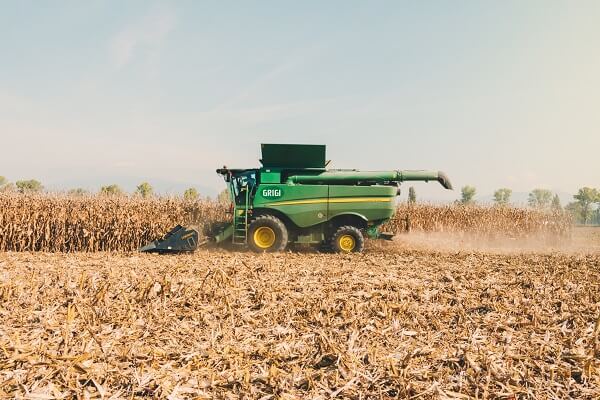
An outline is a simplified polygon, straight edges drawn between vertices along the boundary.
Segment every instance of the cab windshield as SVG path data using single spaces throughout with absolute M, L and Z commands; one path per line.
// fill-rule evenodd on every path
M 236 204 L 245 204 L 246 198 L 246 192 L 249 198 L 253 196 L 255 190 L 256 184 L 256 171 L 247 171 L 232 177 L 230 185 Z

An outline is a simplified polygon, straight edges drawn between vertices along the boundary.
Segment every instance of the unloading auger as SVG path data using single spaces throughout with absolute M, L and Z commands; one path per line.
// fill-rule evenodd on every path
M 193 251 L 205 243 L 222 243 L 227 242 L 259 252 L 284 251 L 289 244 L 300 244 L 320 246 L 338 252 L 359 252 L 363 250 L 365 238 L 376 239 L 391 239 L 391 234 L 380 232 L 380 227 L 394 215 L 400 183 L 406 181 L 438 181 L 444 188 L 452 190 L 452 186 L 447 176 L 441 171 L 406 170 L 368 171 L 327 169 L 325 145 L 262 144 L 261 168 L 230 169 L 225 167 L 216 170 L 225 180 L 233 207 L 231 220 L 207 226 L 204 230 L 204 240 L 200 242 L 200 231 L 198 227 L 185 227 L 178 225 L 161 239 L 153 241 L 139 250 L 145 252 L 173 253 Z

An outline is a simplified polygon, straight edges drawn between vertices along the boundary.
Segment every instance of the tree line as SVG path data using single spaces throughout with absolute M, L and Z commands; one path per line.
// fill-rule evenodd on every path
M 577 193 L 573 195 L 574 201 L 570 202 L 563 208 L 558 194 L 554 194 L 550 190 L 537 188 L 532 190 L 528 195 L 528 205 L 533 208 L 540 209 L 545 209 L 555 211 L 565 211 L 572 215 L 575 222 L 579 224 L 589 224 L 600 225 L 600 189 L 584 187 L 579 189 Z M 461 188 L 461 196 L 455 203 L 467 205 L 475 203 L 475 198 L 477 191 L 474 186 L 466 185 Z M 509 188 L 499 188 L 494 192 L 493 199 L 495 204 L 501 206 L 509 204 L 513 191 Z M 408 202 L 412 203 L 416 202 L 416 193 L 414 187 L 409 187 Z
M 33 193 L 39 193 L 44 191 L 45 189 L 41 182 L 35 179 L 21 180 L 14 182 L 9 182 L 4 176 L 0 176 L 0 192 Z M 118 184 L 110 184 L 101 187 L 96 194 L 107 196 L 127 195 L 128 193 L 122 189 Z M 150 183 L 143 182 L 138 185 L 132 195 L 148 198 L 154 196 L 154 189 Z M 190 187 L 181 194 L 187 200 L 199 200 L 201 196 L 197 189 Z M 91 192 L 82 188 L 77 188 L 66 191 L 70 195 L 80 196 L 94 194 Z M 226 189 L 217 196 L 219 200 L 229 199 Z

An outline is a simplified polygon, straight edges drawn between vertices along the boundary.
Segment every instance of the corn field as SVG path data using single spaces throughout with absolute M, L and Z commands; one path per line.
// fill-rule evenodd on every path
M 134 250 L 150 241 L 160 237 L 177 224 L 192 224 L 196 221 L 212 221 L 225 218 L 222 206 L 212 202 L 199 202 L 185 201 L 179 198 L 157 198 L 145 199 L 137 197 L 113 196 L 22 195 L 13 194 L 0 194 L 0 251 L 38 251 L 61 252 L 88 251 L 129 251 Z
M 164 198 L 0 194 L 0 398 L 47 399 L 306 399 L 600 399 L 600 234 L 574 229 L 596 242 L 595 252 L 586 246 L 582 251 L 508 253 L 473 250 L 463 251 L 404 247 L 399 243 L 374 245 L 365 253 L 335 254 L 304 252 L 261 254 L 230 252 L 214 249 L 163 257 L 141 253 L 125 253 L 158 237 L 178 223 L 191 225 L 228 219 L 227 206 L 214 202 Z M 404 236 L 405 241 L 423 231 L 428 240 L 438 232 L 521 238 L 569 234 L 571 221 L 562 214 L 507 207 L 399 205 L 395 218 L 384 228 L 389 231 L 418 233 Z
M 413 231 L 434 232 L 470 233 L 489 237 L 502 236 L 516 238 L 528 237 L 533 235 L 558 236 L 565 236 L 570 234 L 572 222 L 568 214 L 562 212 L 503 206 L 449 205 L 403 204 L 398 207 L 395 217 L 387 224 L 386 228 L 395 233 Z
M 177 224 L 196 225 L 227 220 L 226 206 L 212 201 L 187 201 L 181 198 L 156 197 L 147 199 L 136 197 L 114 196 L 72 196 L 55 194 L 25 195 L 10 193 L 0 193 L 0 251 L 40 251 L 57 252 L 132 251 L 147 243 L 160 237 Z M 510 207 L 467 206 L 453 205 L 404 205 L 399 206 L 395 216 L 383 229 L 396 233 L 411 231 L 434 232 L 463 232 L 488 236 L 525 237 L 542 234 L 564 236 L 570 232 L 571 222 L 565 214 Z

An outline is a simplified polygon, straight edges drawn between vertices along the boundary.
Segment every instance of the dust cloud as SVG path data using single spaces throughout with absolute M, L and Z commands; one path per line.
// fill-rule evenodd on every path
M 590 228 L 576 227 L 567 235 L 562 236 L 533 235 L 526 237 L 509 237 L 505 235 L 485 236 L 468 233 L 436 232 L 414 232 L 396 235 L 391 243 L 384 244 L 383 247 L 392 246 L 398 248 L 408 249 L 444 251 L 477 251 L 503 254 L 508 253 L 512 254 L 519 253 L 581 253 L 600 254 L 600 228 Z

